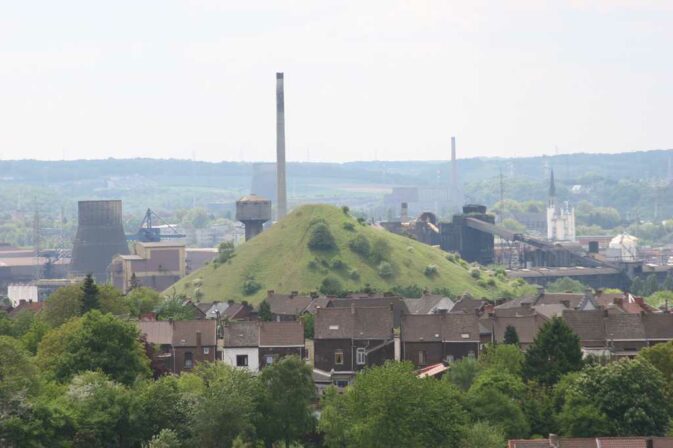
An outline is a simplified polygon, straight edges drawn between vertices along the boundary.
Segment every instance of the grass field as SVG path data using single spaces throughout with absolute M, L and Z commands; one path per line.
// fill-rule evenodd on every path
M 361 291 L 367 284 L 379 291 L 390 291 L 394 286 L 404 287 L 415 285 L 431 290 L 442 289 L 454 296 L 467 292 L 476 297 L 494 298 L 503 295 L 518 295 L 527 289 L 482 269 L 477 278 L 476 268 L 440 250 L 408 238 L 390 233 L 382 229 L 362 224 L 339 208 L 325 205 L 306 205 L 296 209 L 285 218 L 255 238 L 237 247 L 234 258 L 224 264 L 212 263 L 184 278 L 168 291 L 185 294 L 199 301 L 232 300 L 259 303 L 270 289 L 283 293 L 294 291 L 305 293 L 319 290 L 325 278 L 336 279 L 344 290 Z M 384 247 L 385 259 L 392 268 L 392 275 L 381 276 L 381 263 L 373 257 L 358 255 L 348 245 L 358 235 L 366 238 L 371 246 Z M 336 243 L 332 250 L 311 250 L 308 246 L 314 227 L 321 222 L 326 224 Z M 248 295 L 244 291 L 245 280 L 253 283 L 259 289 L 248 287 Z

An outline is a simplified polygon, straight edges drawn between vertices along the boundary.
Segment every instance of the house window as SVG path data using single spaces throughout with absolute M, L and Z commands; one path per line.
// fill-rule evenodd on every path
M 335 365 L 343 365 L 344 363 L 344 357 L 343 350 L 337 350 L 335 353 Z
M 452 355 L 448 355 L 446 358 L 446 362 L 448 363 L 452 363 L 454 360 L 454 356 Z
M 366 363 L 366 352 L 365 348 L 357 348 L 356 355 L 356 364 L 359 365 L 365 365 Z
M 191 369 L 193 366 L 193 356 L 192 352 L 185 352 L 184 355 L 184 368 L 189 369 Z
M 422 350 L 418 352 L 418 361 L 419 365 L 425 365 L 427 361 L 426 351 Z
M 236 358 L 236 366 L 239 367 L 247 367 L 248 365 L 248 355 L 237 355 Z
M 204 347 L 203 349 L 203 353 L 204 355 L 208 355 L 210 352 L 210 348 L 208 347 Z
M 265 355 L 265 363 L 266 365 L 270 365 L 273 364 L 274 360 L 274 355 Z
M 470 350 L 468 354 L 468 358 L 475 358 L 475 352 L 472 350 Z

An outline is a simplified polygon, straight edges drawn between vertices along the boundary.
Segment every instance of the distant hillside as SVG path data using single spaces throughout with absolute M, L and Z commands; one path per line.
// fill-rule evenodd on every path
M 442 289 L 454 295 L 468 292 L 477 297 L 495 297 L 504 294 L 513 295 L 522 291 L 502 278 L 484 271 L 477 273 L 465 262 L 437 249 L 387 231 L 362 224 L 336 207 L 323 205 L 307 205 L 296 209 L 284 219 L 253 239 L 237 247 L 234 258 L 223 264 L 211 264 L 193 273 L 176 284 L 175 291 L 203 301 L 224 300 L 246 300 L 252 303 L 260 303 L 269 288 L 281 292 L 297 291 L 306 293 L 337 284 L 342 290 L 360 291 L 368 284 L 379 291 L 388 291 L 395 287 L 406 287 L 413 285 L 429 289 Z M 324 231 L 326 227 L 334 239 L 334 247 L 328 250 L 310 249 L 309 244 L 318 226 Z M 388 261 L 390 265 L 377 261 L 377 255 Z M 359 245 L 351 243 L 357 239 Z

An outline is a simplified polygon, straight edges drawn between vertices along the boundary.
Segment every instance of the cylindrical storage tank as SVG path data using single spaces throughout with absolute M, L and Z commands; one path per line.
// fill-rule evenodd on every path
M 253 194 L 241 198 L 236 203 L 236 219 L 244 223 L 245 229 L 246 240 L 250 239 L 262 232 L 263 228 L 263 223 L 271 219 L 271 201 Z

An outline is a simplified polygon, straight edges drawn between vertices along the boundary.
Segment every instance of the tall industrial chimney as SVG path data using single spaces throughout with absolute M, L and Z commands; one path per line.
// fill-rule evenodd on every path
M 285 135 L 284 98 L 284 77 L 283 73 L 276 73 L 276 92 L 277 114 L 277 126 L 276 130 L 277 138 L 277 160 L 276 164 L 277 174 L 277 219 L 282 219 L 287 213 L 286 178 Z
M 452 206 L 459 206 L 463 204 L 456 204 L 458 198 L 458 180 L 457 178 L 458 174 L 456 162 L 456 145 L 455 136 L 451 136 L 451 188 L 450 197 L 453 203 Z

